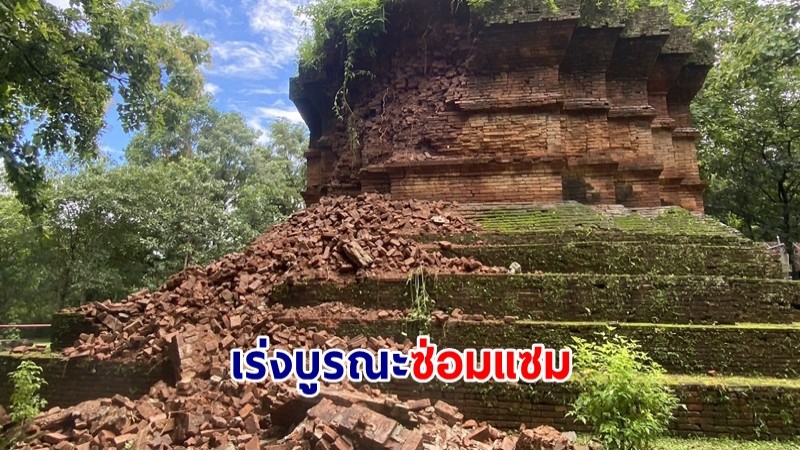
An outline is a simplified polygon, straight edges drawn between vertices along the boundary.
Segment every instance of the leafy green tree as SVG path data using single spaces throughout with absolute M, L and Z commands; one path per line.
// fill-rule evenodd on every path
M 24 214 L 23 206 L 15 197 L 8 195 L 2 195 L 0 200 L 0 264 L 0 322 L 11 322 L 16 318 L 28 318 L 25 310 L 21 310 L 26 300 L 36 298 L 38 291 L 37 287 L 45 275 L 37 263 L 40 233 L 36 229 L 35 225 L 28 216 Z
M 207 43 L 196 36 L 184 35 L 179 27 L 153 24 L 152 16 L 157 10 L 155 5 L 145 0 L 118 2 L 114 0 L 72 0 L 70 8 L 60 9 L 42 0 L 0 0 L 0 153 L 4 160 L 8 179 L 26 204 L 33 205 L 37 200 L 37 187 L 41 185 L 44 175 L 40 157 L 59 151 L 90 158 L 97 153 L 97 137 L 104 125 L 106 107 L 115 92 L 121 100 L 117 109 L 125 131 L 137 130 L 143 125 L 170 133 L 186 125 L 185 115 L 189 105 L 202 95 L 203 81 L 198 66 L 208 60 Z
M 263 150 L 259 141 L 260 133 L 248 126 L 243 116 L 235 112 L 222 113 L 211 106 L 209 97 L 205 97 L 195 103 L 186 119 L 189 124 L 179 128 L 186 133 L 179 135 L 173 134 L 159 128 L 148 127 L 132 139 L 125 151 L 127 161 L 138 166 L 146 166 L 158 161 L 176 161 L 182 158 L 198 158 L 204 160 L 211 168 L 214 177 L 227 183 L 231 195 L 235 194 L 237 190 L 252 173 L 255 154 Z
M 126 150 L 126 159 L 135 165 L 146 166 L 157 161 L 175 161 L 193 157 L 209 167 L 214 178 L 225 182 L 227 187 L 222 200 L 235 211 L 237 216 L 255 230 L 262 231 L 269 225 L 281 220 L 304 205 L 299 193 L 305 189 L 305 174 L 304 153 L 308 145 L 307 130 L 304 125 L 281 119 L 271 122 L 264 140 L 259 132 L 249 127 L 243 116 L 234 112 L 222 113 L 213 108 L 205 98 L 193 111 L 191 132 L 176 141 L 171 135 L 147 128 L 133 138 Z M 183 145 L 188 151 L 175 151 Z
M 227 188 L 224 182 L 214 178 L 209 167 L 196 160 L 186 159 L 174 162 L 157 162 L 145 167 L 127 165 L 113 168 L 102 165 L 91 166 L 76 176 L 65 177 L 55 184 L 45 215 L 45 224 L 50 255 L 56 269 L 52 289 L 57 295 L 57 308 L 105 298 L 120 298 L 144 286 L 155 287 L 170 275 L 190 265 L 207 263 L 218 256 L 240 249 L 255 234 L 232 213 L 222 199 Z
M 253 153 L 252 172 L 242 187 L 236 206 L 236 214 L 253 229 L 262 233 L 268 226 L 284 219 L 304 205 L 301 192 L 305 190 L 305 163 L 303 156 L 308 144 L 307 130 L 304 125 L 290 122 L 286 120 L 276 120 L 269 125 L 267 132 L 267 144 Z
M 775 240 L 778 236 L 789 247 L 800 238 L 800 2 L 706 1 L 697 3 L 694 20 L 704 20 L 706 33 L 715 39 L 719 58 L 718 64 L 710 73 L 704 89 L 693 104 L 693 112 L 703 136 L 698 150 L 703 172 L 709 184 L 706 196 L 706 211 L 739 228 L 748 236 L 756 239 Z

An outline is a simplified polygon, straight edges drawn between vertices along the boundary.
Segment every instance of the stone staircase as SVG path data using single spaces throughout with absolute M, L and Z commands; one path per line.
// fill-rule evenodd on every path
M 599 333 L 619 333 L 637 340 L 646 352 L 669 372 L 669 381 L 685 406 L 678 411 L 671 427 L 673 434 L 755 439 L 792 438 L 800 433 L 800 284 L 783 279 L 780 259 L 723 225 L 677 208 L 652 208 L 635 211 L 617 207 L 595 208 L 570 204 L 547 207 L 528 205 L 463 205 L 464 213 L 483 225 L 483 233 L 418 237 L 450 256 L 473 256 L 486 264 L 505 266 L 517 261 L 522 267 L 523 275 L 426 275 L 426 289 L 440 313 L 435 314 L 427 331 L 439 346 L 525 348 L 536 342 L 556 348 L 570 345 L 573 336 L 596 340 Z M 466 417 L 487 420 L 498 426 L 516 428 L 522 421 L 530 426 L 546 424 L 569 429 L 582 429 L 564 416 L 576 393 L 572 384 L 426 384 L 395 382 L 381 387 L 407 397 L 424 395 L 445 400 L 459 407 Z M 354 284 L 338 285 L 310 281 L 274 289 L 271 300 L 290 307 L 337 301 L 369 309 L 405 309 L 411 305 L 406 279 L 367 279 Z M 404 320 L 357 321 L 347 317 L 326 318 L 325 324 L 301 323 L 347 335 L 411 337 L 419 330 Z

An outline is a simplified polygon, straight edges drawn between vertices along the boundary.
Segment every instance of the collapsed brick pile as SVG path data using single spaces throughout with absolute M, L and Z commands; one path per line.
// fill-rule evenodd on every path
M 306 308 L 288 308 L 268 301 L 272 286 L 312 277 L 337 282 L 355 281 L 358 276 L 405 275 L 411 269 L 423 266 L 435 272 L 500 272 L 467 258 L 450 259 L 415 242 L 410 236 L 423 233 L 460 233 L 477 229 L 442 202 L 393 202 L 376 195 L 362 195 L 356 198 L 333 198 L 293 215 L 288 221 L 269 230 L 242 253 L 230 255 L 204 268 L 193 267 L 173 276 L 156 293 L 143 290 L 118 303 L 97 302 L 74 309 L 93 322 L 97 332 L 82 334 L 74 346 L 64 349 L 66 357 L 145 361 L 156 365 L 168 359 L 174 367 L 176 386 L 158 383 L 148 395 L 134 401 L 121 396 L 90 401 L 69 409 L 54 409 L 39 417 L 29 430 L 29 446 L 65 449 L 124 448 L 253 448 L 422 448 L 423 441 L 441 449 L 451 444 L 477 448 L 514 448 L 513 441 L 495 430 L 484 426 L 476 436 L 458 424 L 464 418 L 453 408 L 443 403 L 431 405 L 429 401 L 403 402 L 372 389 L 360 394 L 347 386 L 323 386 L 323 402 L 315 407 L 297 396 L 291 384 L 236 384 L 228 378 L 229 357 L 231 348 L 252 348 L 257 335 L 269 335 L 272 348 L 411 349 L 411 341 L 400 342 L 379 336 L 335 336 L 316 327 L 303 328 L 297 324 L 311 319 L 345 317 L 349 320 L 402 319 L 407 312 L 364 310 L 336 303 Z M 382 423 L 396 431 L 387 441 L 364 423 Z M 326 413 L 343 416 L 338 426 L 320 427 Z
M 260 237 L 243 252 L 229 255 L 204 268 L 192 267 L 172 277 L 156 292 L 140 291 L 119 303 L 97 302 L 75 309 L 97 324 L 98 334 L 83 334 L 74 347 L 64 349 L 69 357 L 130 358 L 151 361 L 163 359 L 167 345 L 179 334 L 196 339 L 203 348 L 195 365 L 207 368 L 225 364 L 219 357 L 233 347 L 249 345 L 258 333 L 272 334 L 279 330 L 266 325 L 271 319 L 268 298 L 274 285 L 312 278 L 337 282 L 348 282 L 360 277 L 405 276 L 412 268 L 423 267 L 438 273 L 470 272 L 497 273 L 505 269 L 486 267 L 476 260 L 467 258 L 448 258 L 414 241 L 410 236 L 426 233 L 459 233 L 473 231 L 477 228 L 458 214 L 452 205 L 444 202 L 390 201 L 379 195 L 363 194 L 355 198 L 347 197 L 330 198 L 295 214 Z
M 274 385 L 240 387 L 229 380 L 201 381 L 203 389 L 184 397 L 177 396 L 174 389 L 160 383 L 152 388 L 150 394 L 134 402 L 120 394 L 110 399 L 91 400 L 68 409 L 55 408 L 42 415 L 29 427 L 29 431 L 38 433 L 38 438 L 17 448 L 54 448 L 59 450 L 192 448 L 262 450 L 334 449 L 345 450 L 362 448 L 404 450 L 461 448 L 483 450 L 586 450 L 583 446 L 573 445 L 574 435 L 563 434 L 549 427 L 526 430 L 516 437 L 474 420 L 465 421 L 457 409 L 440 400 L 433 404 L 427 399 L 403 401 L 366 387 L 360 392 L 347 385 L 325 388 L 317 401 L 294 397 L 284 386 Z

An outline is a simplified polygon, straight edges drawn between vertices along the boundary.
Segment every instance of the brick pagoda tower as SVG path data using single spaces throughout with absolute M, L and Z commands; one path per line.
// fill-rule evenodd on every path
M 678 205 L 702 213 L 704 183 L 700 180 L 689 103 L 701 88 L 713 59 L 708 46 L 693 42 L 689 29 L 672 26 L 666 8 L 642 8 L 633 14 L 595 6 L 595 2 L 559 1 L 556 12 L 544 6 L 542 0 L 508 0 L 496 3 L 490 10 L 472 11 L 462 2 L 456 9 L 450 0 L 407 0 L 390 4 L 386 34 L 376 43 L 377 57 L 360 56 L 357 64 L 374 75 L 351 81 L 349 103 L 353 110 L 350 128 L 333 113 L 334 95 L 342 83 L 342 49 L 327 52 L 320 69 L 302 72 L 291 81 L 291 97 L 310 129 L 306 202 L 313 203 L 326 194 L 388 193 L 395 198 L 439 199 L 466 202 L 510 202 L 549 203 L 572 200 L 588 204 L 620 204 L 631 207 Z

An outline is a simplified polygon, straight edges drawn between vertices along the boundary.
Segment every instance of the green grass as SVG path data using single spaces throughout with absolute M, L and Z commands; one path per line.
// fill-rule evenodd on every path
M 726 324 L 713 325 L 705 324 L 687 324 L 653 323 L 619 322 L 612 325 L 608 322 L 570 321 L 544 321 L 516 320 L 515 325 L 537 325 L 559 327 L 590 326 L 598 326 L 607 325 L 616 328 L 650 327 L 655 328 L 668 328 L 672 329 L 679 328 L 706 329 L 749 329 L 772 330 L 800 330 L 800 324 L 796 323 L 788 324 L 754 323 Z
M 704 375 L 689 375 L 667 374 L 667 383 L 674 386 L 681 385 L 686 385 L 723 386 L 729 387 L 742 386 L 758 386 L 779 387 L 800 389 L 800 380 L 796 379 L 772 378 L 765 377 L 719 376 L 712 377 Z
M 693 438 L 660 438 L 656 443 L 653 450 L 800 450 L 800 440 L 792 442 L 762 441 L 745 441 L 729 439 Z M 583 435 L 579 437 L 578 441 L 582 443 L 587 443 L 590 437 Z
M 800 449 L 800 441 L 790 442 L 768 442 L 762 441 L 752 442 L 727 439 L 688 439 L 667 438 L 659 440 L 654 450 L 796 450 Z

